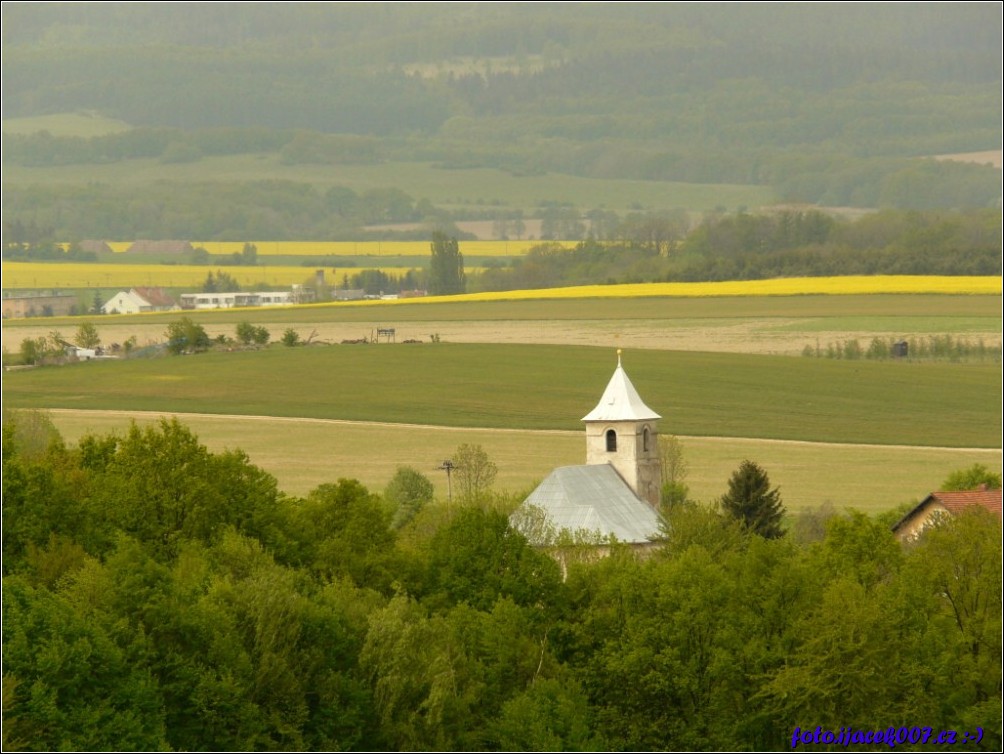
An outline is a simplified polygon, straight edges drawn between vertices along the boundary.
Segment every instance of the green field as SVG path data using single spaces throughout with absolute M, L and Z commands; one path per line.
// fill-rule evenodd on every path
M 782 332 L 800 347 L 814 339 L 866 333 L 907 337 L 924 333 L 1001 333 L 1000 296 L 857 295 L 679 299 L 667 298 L 461 302 L 384 306 L 333 305 L 250 311 L 188 312 L 212 334 L 233 334 L 235 324 L 246 319 L 269 327 L 276 339 L 284 327 L 365 335 L 378 323 L 398 327 L 399 339 L 441 331 L 457 338 L 471 331 L 490 341 L 511 332 L 527 334 L 527 345 L 438 343 L 286 349 L 274 345 L 266 351 L 84 364 L 5 373 L 4 405 L 74 409 L 71 413 L 54 412 L 54 421 L 70 442 L 86 432 L 124 431 L 129 419 L 115 411 L 195 412 L 182 418 L 212 450 L 240 447 L 279 480 L 280 488 L 297 495 L 345 475 L 380 490 L 402 463 L 426 473 L 445 497 L 445 479 L 435 469 L 462 441 L 483 444 L 501 468 L 497 487 L 519 493 L 541 479 L 552 467 L 584 462 L 580 417 L 593 407 L 615 364 L 614 348 L 624 343 L 626 368 L 648 404 L 664 416 L 660 430 L 683 437 L 693 496 L 707 501 L 721 494 L 729 474 L 747 457 L 765 465 L 790 510 L 824 503 L 879 511 L 917 499 L 936 487 L 950 472 L 979 462 L 1000 472 L 1000 365 L 826 360 L 630 347 L 635 333 L 670 334 L 690 341 L 684 349 L 703 349 L 719 333 L 739 328 L 751 338 Z M 69 337 L 81 321 L 94 321 L 106 342 L 136 333 L 140 343 L 162 340 L 165 325 L 181 316 L 177 313 L 4 321 L 4 346 L 15 351 L 21 338 L 60 330 Z M 541 335 L 567 331 L 572 343 L 612 344 L 606 348 L 538 344 Z M 336 419 L 432 426 L 332 423 Z
M 963 295 L 824 295 L 746 297 L 595 299 L 590 300 L 550 299 L 484 302 L 393 303 L 383 306 L 336 303 L 253 311 L 227 310 L 189 312 L 185 315 L 203 324 L 239 322 L 250 317 L 266 323 L 309 322 L 368 322 L 379 319 L 401 322 L 443 321 L 582 320 L 648 320 L 777 318 L 779 327 L 794 327 L 790 319 L 813 320 L 812 330 L 874 329 L 877 333 L 892 330 L 907 334 L 917 332 L 963 332 L 974 328 L 1001 331 L 1001 296 Z M 54 317 L 4 321 L 3 328 L 23 328 L 73 326 L 88 318 L 96 323 L 167 323 L 178 318 L 177 312 L 107 317 Z
M 291 349 L 276 347 L 256 352 L 218 352 L 179 358 L 96 362 L 10 373 L 4 379 L 4 402 L 12 407 L 114 409 L 346 419 L 468 427 L 578 430 L 580 417 L 593 407 L 615 366 L 613 349 L 565 346 L 440 343 L 408 346 L 337 346 Z M 676 434 L 839 442 L 999 448 L 1001 376 L 999 365 L 838 361 L 740 354 L 638 350 L 625 356 L 627 369 L 646 402 L 665 417 L 663 430 Z
M 281 490 L 297 496 L 342 477 L 357 478 L 374 491 L 382 491 L 399 466 L 408 464 L 427 476 L 436 486 L 438 497 L 447 499 L 446 475 L 437 467 L 463 443 L 481 444 L 500 469 L 495 489 L 518 493 L 528 490 L 557 466 L 582 464 L 586 453 L 582 430 L 565 432 L 507 431 L 400 425 L 396 426 L 258 417 L 214 417 L 182 414 L 179 419 L 192 429 L 202 443 L 215 452 L 241 447 L 253 462 L 276 476 Z M 686 480 L 694 499 L 709 501 L 724 493 L 727 479 L 744 459 L 754 459 L 768 471 L 773 485 L 779 486 L 788 511 L 830 504 L 875 512 L 917 500 L 938 487 L 951 472 L 980 463 L 1000 473 L 1000 451 L 986 450 L 819 444 L 721 438 L 682 437 L 681 444 L 689 468 Z M 131 419 L 143 424 L 157 420 L 153 415 L 65 410 L 56 410 L 50 416 L 68 442 L 76 442 L 83 434 L 124 434 Z
M 119 133 L 130 130 L 131 126 L 123 121 L 104 117 L 90 111 L 83 111 L 72 113 L 63 113 L 32 117 L 6 119 L 2 120 L 2 133 L 8 134 L 26 135 L 44 131 L 58 137 L 74 137 L 87 138 Z
M 84 185 L 95 182 L 123 185 L 139 185 L 156 181 L 229 183 L 249 181 L 280 180 L 308 183 L 323 191 L 332 186 L 346 186 L 359 193 L 373 189 L 395 187 L 418 199 L 426 198 L 439 207 L 501 206 L 534 210 L 544 201 L 567 203 L 582 207 L 601 207 L 618 212 L 635 211 L 639 208 L 678 208 L 704 212 L 716 208 L 760 207 L 775 202 L 769 187 L 750 185 L 702 184 L 660 181 L 597 179 L 561 174 L 517 175 L 498 169 L 445 169 L 429 163 L 389 162 L 371 165 L 287 165 L 280 162 L 278 154 L 206 157 L 194 163 L 166 164 L 157 159 L 121 161 L 117 163 L 26 167 L 16 165 L 4 166 L 4 182 L 16 185 Z

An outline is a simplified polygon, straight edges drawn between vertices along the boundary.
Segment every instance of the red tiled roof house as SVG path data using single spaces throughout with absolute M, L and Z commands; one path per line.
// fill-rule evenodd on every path
M 1002 516 L 1002 489 L 986 489 L 985 485 L 979 489 L 966 491 L 945 491 L 933 492 L 907 514 L 892 528 L 899 541 L 911 541 L 916 539 L 924 530 L 946 516 L 955 515 L 974 506 L 984 508 L 1000 520 Z

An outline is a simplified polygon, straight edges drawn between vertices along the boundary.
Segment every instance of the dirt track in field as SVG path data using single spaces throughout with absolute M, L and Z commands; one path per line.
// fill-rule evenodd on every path
M 308 424 L 324 426 L 339 426 L 401 428 L 463 433 L 484 432 L 523 435 L 582 437 L 582 431 L 566 430 L 499 428 L 420 424 L 394 422 L 258 415 L 146 411 L 135 410 L 71 409 L 54 408 L 45 410 L 52 415 L 83 418 L 88 416 L 119 417 L 123 419 L 154 420 L 173 417 L 183 421 L 195 418 L 210 421 L 293 424 Z M 998 453 L 994 448 L 971 448 L 950 446 L 855 443 L 705 435 L 697 436 L 679 435 L 680 439 L 709 441 L 739 441 L 791 447 L 871 448 L 881 450 L 926 450 L 965 453 Z
M 682 323 L 663 320 L 629 320 L 620 322 L 607 320 L 535 320 L 468 322 L 446 321 L 408 322 L 396 326 L 396 343 L 410 339 L 426 342 L 435 334 L 444 342 L 463 343 L 507 343 L 598 346 L 602 347 L 798 355 L 806 347 L 858 339 L 864 348 L 877 333 L 871 332 L 798 330 L 797 321 L 773 318 L 760 320 L 695 320 Z M 389 322 L 319 323 L 304 321 L 270 326 L 272 340 L 278 340 L 287 326 L 296 329 L 301 338 L 330 343 L 339 343 L 344 340 L 375 339 L 377 327 L 387 327 Z M 105 346 L 123 342 L 134 335 L 139 346 L 164 342 L 164 324 L 104 324 L 99 319 L 94 322 Z M 10 353 L 18 352 L 22 339 L 48 336 L 52 328 L 34 327 L 4 327 L 2 335 L 3 348 Z M 233 338 L 235 325 L 205 323 L 205 329 L 211 338 L 221 334 Z M 1000 333 L 966 333 L 973 341 L 982 337 L 988 342 L 998 342 Z M 73 331 L 66 327 L 60 332 L 68 340 L 72 339 Z

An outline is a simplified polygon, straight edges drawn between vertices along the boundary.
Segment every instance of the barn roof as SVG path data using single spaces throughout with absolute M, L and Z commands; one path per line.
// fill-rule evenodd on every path
M 590 413 L 583 417 L 583 421 L 633 421 L 656 420 L 662 418 L 646 405 L 641 398 L 628 377 L 622 366 L 619 351 L 618 353 L 618 364 L 598 404 Z
M 556 531 L 564 530 L 598 532 L 604 536 L 614 535 L 619 541 L 629 543 L 646 543 L 659 536 L 659 517 L 650 505 L 639 499 L 615 469 L 608 464 L 560 467 L 553 470 L 528 497 L 523 504 L 535 506 L 543 511 Z

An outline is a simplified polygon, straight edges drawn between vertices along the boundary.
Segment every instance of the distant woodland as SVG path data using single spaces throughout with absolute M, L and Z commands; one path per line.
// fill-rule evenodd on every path
M 552 173 L 593 178 L 766 186 L 780 202 L 865 208 L 940 209 L 1000 208 L 1001 173 L 991 166 L 934 160 L 933 156 L 1001 147 L 1001 18 L 995 3 L 856 4 L 656 3 L 517 4 L 193 4 L 7 3 L 3 9 L 4 118 L 87 112 L 126 122 L 132 129 L 100 136 L 56 136 L 48 132 L 4 133 L 3 158 L 7 166 L 66 168 L 142 160 L 169 165 L 237 155 L 272 155 L 285 165 L 305 167 L 422 162 L 455 169 L 494 168 L 517 176 Z M 375 219 L 366 212 L 345 216 L 340 196 L 311 193 L 311 186 L 222 179 L 209 171 L 196 185 L 147 180 L 121 187 L 75 179 L 4 184 L 4 218 L 52 221 L 61 237 L 132 237 L 134 229 L 159 230 L 135 204 L 161 208 L 188 232 L 164 224 L 159 231 L 170 236 L 203 237 L 347 238 Z M 448 212 L 413 197 L 409 219 L 441 218 Z M 278 222 L 293 201 L 306 218 L 325 213 L 326 221 Z M 454 211 L 453 220 L 482 215 Z M 580 205 L 579 214 L 604 208 Z

